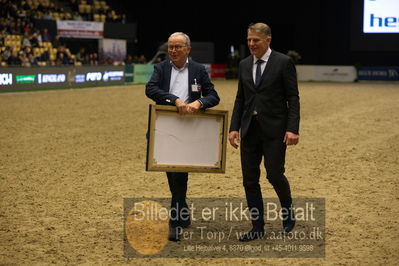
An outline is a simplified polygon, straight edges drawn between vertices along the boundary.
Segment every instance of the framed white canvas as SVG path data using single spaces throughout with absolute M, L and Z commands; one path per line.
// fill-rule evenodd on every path
M 226 147 L 227 135 L 228 111 L 220 110 L 207 110 L 187 115 L 180 115 L 175 106 L 150 105 L 147 150 L 147 156 L 146 171 L 152 171 L 175 172 L 209 172 L 224 173 L 226 164 Z

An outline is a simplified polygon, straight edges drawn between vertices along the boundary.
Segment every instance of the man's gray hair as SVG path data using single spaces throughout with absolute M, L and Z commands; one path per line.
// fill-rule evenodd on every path
M 174 32 L 176 33 L 172 33 L 169 38 L 176 36 L 183 36 L 185 39 L 186 40 L 185 43 L 187 46 L 191 46 L 191 42 L 189 36 L 186 34 L 182 32 Z

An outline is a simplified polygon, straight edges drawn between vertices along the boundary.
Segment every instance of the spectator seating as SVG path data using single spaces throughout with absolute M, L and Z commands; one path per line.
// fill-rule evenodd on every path
M 81 54 L 78 61 L 76 55 L 72 54 L 67 47 L 61 47 L 62 52 L 57 48 L 53 46 L 51 42 L 42 42 L 40 34 L 34 24 L 35 19 L 70 20 L 75 17 L 79 20 L 84 19 L 99 22 L 120 22 L 122 17 L 115 12 L 104 0 L 100 1 L 96 0 L 92 1 L 82 0 L 28 0 L 22 1 L 0 0 L 4 11 L 0 20 L 0 66 L 7 66 L 9 61 L 11 65 L 20 65 L 19 60 L 29 58 L 31 63 L 24 66 L 40 65 L 40 66 L 60 64 L 57 55 L 61 53 L 68 57 L 68 64 L 82 65 L 83 64 L 98 64 L 98 56 L 96 52 L 87 54 L 88 57 L 83 60 Z M 66 11 L 58 5 L 61 2 L 66 9 L 71 9 Z M 72 17 L 71 13 L 75 14 Z M 125 23 L 125 16 L 123 20 Z

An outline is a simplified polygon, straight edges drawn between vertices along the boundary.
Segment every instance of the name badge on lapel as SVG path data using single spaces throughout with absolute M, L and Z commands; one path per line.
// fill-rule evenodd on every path
M 199 83 L 198 85 L 196 79 L 194 79 L 194 84 L 191 85 L 191 91 L 194 92 L 200 92 L 201 90 L 201 86 Z

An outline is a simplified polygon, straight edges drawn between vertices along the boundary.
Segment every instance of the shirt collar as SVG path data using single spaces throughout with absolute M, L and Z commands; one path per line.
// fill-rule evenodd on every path
M 188 63 L 188 58 L 187 58 L 185 63 L 183 67 L 182 68 L 178 68 L 171 60 L 170 62 L 171 66 L 176 70 L 178 71 L 182 71 L 187 67 Z
M 272 51 L 270 47 L 269 47 L 265 54 L 260 58 L 259 59 L 261 59 L 265 62 L 267 62 L 269 58 Z M 257 57 L 255 56 L 253 56 L 253 64 L 257 64 L 256 63 L 258 59 Z

